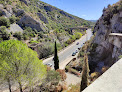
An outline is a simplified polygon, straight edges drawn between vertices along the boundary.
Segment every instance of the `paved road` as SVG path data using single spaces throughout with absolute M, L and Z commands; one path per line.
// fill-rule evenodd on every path
M 83 36 L 78 40 L 73 43 L 69 46 L 65 48 L 65 49 L 58 53 L 60 65 L 63 61 L 65 61 L 70 57 L 72 57 L 73 59 L 72 53 L 76 51 L 77 48 L 78 50 L 78 47 L 82 47 L 84 42 L 87 40 L 89 40 L 92 35 L 91 29 L 90 29 L 86 30 L 86 32 L 87 34 Z M 54 67 L 54 65 L 53 56 L 49 58 L 44 60 L 43 62 L 44 64 L 51 63 L 53 65 L 52 68 Z M 79 45 L 76 45 L 77 42 L 79 42 Z M 60 67 L 60 66 L 59 65 L 59 67 Z

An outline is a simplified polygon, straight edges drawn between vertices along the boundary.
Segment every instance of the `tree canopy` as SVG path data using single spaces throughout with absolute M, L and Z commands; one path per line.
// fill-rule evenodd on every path
M 58 54 L 57 50 L 56 41 L 55 42 L 55 47 L 54 60 L 54 66 L 55 70 L 59 69 L 59 62 L 58 56 L 57 52 Z
M 22 87 L 22 82 L 29 82 L 29 84 L 33 83 L 35 80 L 33 79 L 37 78 L 35 79 L 39 78 L 39 79 L 46 73 L 44 65 L 43 66 L 42 61 L 39 60 L 37 56 L 37 53 L 30 49 L 27 45 L 20 41 L 14 40 L 7 40 L 9 41 L 4 41 L 0 43 L 0 75 L 1 79 L 8 80 L 6 79 L 13 80 L 14 80 L 18 82 L 21 87 Z

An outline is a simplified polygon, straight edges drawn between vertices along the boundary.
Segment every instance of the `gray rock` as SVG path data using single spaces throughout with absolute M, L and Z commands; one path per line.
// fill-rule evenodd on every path
M 3 15 L 7 17 L 11 17 L 12 14 L 7 11 L 6 9 L 2 9 L 0 8 L 1 15 L 0 13 L 1 17 Z
M 47 18 L 42 15 L 41 13 L 37 13 L 38 17 L 39 15 L 40 21 L 41 19 L 44 23 L 48 23 L 48 22 Z
M 3 4 L 0 4 L 0 9 L 3 9 L 4 8 Z
M 10 14 L 13 14 L 13 9 L 12 11 L 13 6 L 9 5 L 8 6 L 7 4 L 6 9 Z
M 64 11 L 60 11 L 61 14 L 68 17 L 72 19 L 74 19 L 74 18 L 65 12 Z
M 17 16 L 20 16 L 25 14 L 25 11 L 21 9 L 18 9 L 17 12 Z
M 5 16 L 9 18 L 10 17 L 13 15 L 6 10 L 4 10 L 5 14 Z
M 97 65 L 99 70 L 100 69 L 102 68 L 99 65 L 100 62 L 103 62 L 105 66 L 110 66 L 118 60 L 118 56 L 121 55 L 122 55 L 122 51 L 121 48 L 118 48 L 114 45 L 110 43 L 109 42 L 109 34 L 112 33 L 122 33 L 122 20 L 121 22 L 122 16 L 122 11 L 117 14 L 113 15 L 113 16 L 110 20 L 110 25 L 104 25 L 104 21 L 103 19 L 105 18 L 103 18 L 106 14 L 106 12 L 104 12 L 104 13 L 101 17 L 97 22 L 94 29 L 94 32 L 96 32 L 96 35 L 92 43 L 98 44 L 99 45 L 95 48 L 92 49 L 95 49 L 95 52 L 94 52 L 93 51 L 91 56 L 89 55 L 89 64 L 92 65 L 93 65 L 93 63 Z M 92 56 L 93 54 L 95 55 L 93 56 Z
M 57 10 L 57 9 L 51 6 L 44 6 L 44 8 L 47 12 L 50 11 L 50 12 L 56 10 Z
M 10 27 L 11 28 L 6 30 L 10 33 L 11 32 L 16 33 L 14 32 L 19 32 L 23 33 L 23 30 L 19 25 L 15 24 L 11 24 Z
M 1 17 L 2 15 L 6 15 L 4 10 L 0 8 L 0 13 Z
M 27 0 L 19 0 L 25 3 L 27 6 L 30 1 L 28 0 Z
M 32 29 L 36 29 L 38 31 L 45 31 L 41 28 L 43 28 L 43 25 L 35 20 L 31 17 L 29 15 L 25 14 L 20 20 L 18 23 L 21 27 L 28 26 L 26 27 L 31 27 Z

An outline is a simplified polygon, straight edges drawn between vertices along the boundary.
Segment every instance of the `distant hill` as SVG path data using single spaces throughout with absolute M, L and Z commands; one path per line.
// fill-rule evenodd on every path
M 95 22 L 96 24 L 97 20 L 88 20 L 86 21 Z

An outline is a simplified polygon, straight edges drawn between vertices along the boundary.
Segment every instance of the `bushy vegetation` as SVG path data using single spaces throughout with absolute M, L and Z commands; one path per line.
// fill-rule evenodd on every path
M 23 36 L 21 32 L 15 32 L 13 36 L 17 38 L 18 40 L 22 40 L 23 38 Z
M 105 25 L 109 25 L 110 24 L 110 20 L 113 16 L 121 11 L 122 11 L 122 1 L 121 0 L 115 4 L 112 5 L 112 7 L 109 3 L 108 8 L 104 9 L 106 8 L 103 9 L 104 14 L 105 14 L 103 18 L 104 19 L 104 23 Z
M 16 22 L 16 18 L 17 17 L 13 16 L 9 18 L 11 24 L 12 24 Z
M 76 70 L 70 67 L 71 66 L 66 66 L 65 70 L 68 72 L 69 72 L 78 76 L 80 76 L 80 73 Z
M 45 58 L 48 57 L 48 56 L 53 54 L 54 52 L 54 44 L 52 43 L 47 43 L 49 44 L 45 44 L 41 47 L 38 47 L 39 55 L 40 60 L 41 58 Z
M 71 35 L 70 39 L 69 39 L 63 44 L 66 46 L 67 46 L 72 43 L 76 40 L 81 38 L 82 34 L 78 32 L 77 32 L 73 35 Z
M 55 70 L 50 70 L 49 72 L 48 70 L 46 77 L 42 82 L 41 87 L 40 85 L 41 91 L 47 92 L 52 91 L 56 90 L 55 89 L 55 88 L 58 84 L 61 79 L 61 77 L 58 71 L 57 73 Z M 52 87 L 53 85 L 53 89 Z
M 32 38 L 30 42 L 29 41 L 30 44 L 35 43 L 40 43 L 38 41 L 34 41 Z
M 89 72 L 90 72 L 89 68 L 88 57 L 86 53 L 84 56 L 84 62 L 82 74 L 81 80 L 80 91 L 81 92 L 87 87 L 88 87 L 89 83 L 88 79 L 89 77 Z
M 37 56 L 37 53 L 30 49 L 27 45 L 20 41 L 14 40 L 10 40 L 2 42 L 0 44 L 0 76 L 2 81 L 4 81 L 4 80 L 8 82 L 10 90 L 9 88 L 10 91 L 11 89 L 11 83 L 12 81 L 16 81 L 19 84 L 20 92 L 22 92 L 22 87 L 24 82 L 30 83 L 28 84 L 27 85 L 31 88 L 32 85 L 33 87 L 33 83 L 36 82 L 35 79 L 35 77 L 37 81 L 38 80 L 43 77 L 43 74 L 44 76 L 46 72 L 45 69 L 44 64 L 43 66 L 42 61 L 39 60 Z
M 37 30 L 36 29 L 32 30 L 33 29 L 29 27 L 25 27 L 23 34 L 25 36 L 31 37 L 35 37 L 37 32 Z
M 70 89 L 65 92 L 80 92 L 80 84 L 75 84 L 77 85 L 71 85 L 68 87 L 72 87 Z
M 0 26 L 4 26 L 9 27 L 10 25 L 9 19 L 8 19 L 4 17 L 0 17 Z
M 1 38 L 4 40 L 9 40 L 10 39 L 10 35 L 6 30 L 6 26 L 1 26 L 0 29 Z
M 119 58 L 120 60 L 122 57 L 122 55 L 120 55 Z

